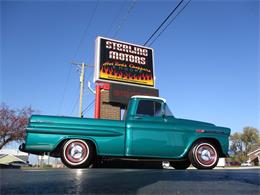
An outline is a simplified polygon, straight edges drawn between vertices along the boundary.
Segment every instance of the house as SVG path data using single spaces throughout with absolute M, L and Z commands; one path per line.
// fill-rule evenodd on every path
M 27 153 L 25 153 L 12 149 L 4 149 L 0 151 L 0 168 L 19 168 L 23 166 L 30 166 L 28 159 L 29 157 Z
M 0 154 L 0 168 L 19 168 L 23 166 L 29 166 L 29 165 L 28 161 L 25 161 L 11 154 Z
M 256 166 L 260 165 L 260 148 L 257 148 L 257 149 L 247 154 L 247 155 L 249 158 L 249 160 L 247 161 L 252 162 L 250 163 Z

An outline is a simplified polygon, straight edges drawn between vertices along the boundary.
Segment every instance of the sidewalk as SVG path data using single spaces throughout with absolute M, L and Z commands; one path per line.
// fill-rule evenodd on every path
M 214 169 L 230 170 L 234 170 L 249 169 L 259 169 L 260 171 L 260 166 L 249 166 L 245 167 L 235 166 L 228 166 L 224 167 L 215 167 Z M 167 169 L 174 169 L 174 168 L 170 166 L 168 167 L 165 166 L 162 168 Z M 196 169 L 195 167 L 191 166 L 188 168 L 186 169 Z

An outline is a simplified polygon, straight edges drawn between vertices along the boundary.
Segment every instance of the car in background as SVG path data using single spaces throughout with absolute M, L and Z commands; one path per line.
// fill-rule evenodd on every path
M 242 162 L 241 166 L 252 166 L 252 164 L 248 161 L 247 161 L 243 163 Z
M 226 162 L 226 166 L 241 166 L 241 163 L 237 162 Z

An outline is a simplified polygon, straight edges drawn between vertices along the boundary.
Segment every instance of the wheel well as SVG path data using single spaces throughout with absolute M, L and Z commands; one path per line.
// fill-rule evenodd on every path
M 60 152 L 61 148 L 65 142 L 71 139 L 75 139 L 73 138 L 66 138 L 68 139 L 63 139 L 56 147 L 51 153 L 50 155 L 53 157 L 60 157 Z M 80 139 L 86 142 L 88 141 L 93 147 L 94 151 L 94 155 L 97 155 L 97 149 L 95 144 L 92 140 L 88 139 Z
M 223 153 L 222 148 L 218 140 L 214 138 L 201 138 L 197 139 L 196 141 L 194 141 L 192 145 L 193 145 L 198 142 L 201 141 L 206 141 L 212 144 L 216 147 L 219 154 L 219 157 L 223 157 L 227 156 Z M 191 145 L 190 150 L 192 147 Z

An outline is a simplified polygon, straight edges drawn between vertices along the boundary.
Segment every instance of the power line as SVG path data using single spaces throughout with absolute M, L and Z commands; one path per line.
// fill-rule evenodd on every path
M 91 24 L 96 12 L 99 2 L 99 0 L 98 0 L 92 12 L 87 25 L 84 30 L 84 31 L 80 40 L 77 48 L 74 54 L 73 59 L 75 59 L 76 58 L 78 53 L 80 49 L 84 39 L 86 35 Z M 66 82 L 63 92 L 62 100 L 60 105 L 59 112 L 60 112 L 62 106 L 63 106 L 65 94 L 67 89 L 70 76 L 72 68 L 72 66 L 70 66 L 69 72 L 67 76 Z M 75 106 L 74 106 L 72 111 L 72 113 L 75 108 Z
M 116 31 L 115 32 L 113 36 L 113 38 L 115 38 L 121 29 L 122 26 L 126 21 L 130 14 L 136 3 L 136 0 L 133 0 L 129 7 L 127 12 L 123 18 L 121 22 L 118 26 Z
M 95 99 L 90 102 L 92 103 L 89 103 L 87 107 L 84 109 L 82 113 L 84 114 L 84 113 L 89 111 L 93 106 L 95 102 Z
M 97 9 L 99 2 L 99 0 L 96 3 L 94 10 L 93 10 L 90 18 L 81 38 L 77 48 L 74 54 L 73 59 L 75 59 L 80 49 L 81 45 L 88 30 L 90 25 L 91 25 L 93 19 Z M 72 69 L 72 66 L 70 65 L 69 71 L 66 78 L 65 85 L 62 95 L 62 99 L 59 106 L 58 110 L 58 114 L 60 114 L 61 109 L 63 105 L 65 96 L 67 89 Z
M 147 45 L 147 44 L 152 38 L 160 29 L 172 15 L 178 8 L 182 3 L 184 0 L 181 0 L 178 4 L 170 13 L 165 19 L 154 32 L 148 39 L 144 44 L 144 46 Z
M 63 89 L 62 95 L 63 93 L 62 98 L 59 105 L 58 109 L 58 113 L 56 114 L 60 114 L 61 110 L 61 109 L 63 106 L 65 95 L 67 88 L 71 72 L 72 66 L 70 65 L 69 71 L 67 75 L 65 83 L 65 87 Z
M 126 6 L 127 0 L 124 0 L 124 1 L 120 7 L 119 10 L 118 14 L 119 12 L 119 14 L 116 15 L 111 23 L 111 24 L 108 29 L 106 33 L 107 36 L 110 32 L 112 28 L 115 23 L 119 18 L 121 14 L 120 11 L 123 10 L 124 7 Z M 90 103 L 89 103 L 87 107 L 84 109 L 82 113 L 84 114 L 84 113 L 89 111 L 93 106 L 95 101 L 95 99 Z M 93 68 L 89 73 L 87 77 L 86 76 L 86 80 L 89 80 L 91 76 L 93 73 Z M 128 10 L 128 12 L 132 9 L 134 5 L 132 3 L 131 6 Z M 77 101 L 74 106 L 73 111 L 72 109 L 72 113 L 75 109 L 76 103 L 79 101 Z M 118 33 L 117 31 L 115 34 Z M 116 30 L 119 31 L 119 30 L 120 29 Z M 121 29 L 120 25 L 119 26 Z M 121 23 L 122 25 L 122 22 Z
M 88 112 L 89 109 L 94 105 L 95 99 L 91 103 L 89 103 L 89 105 L 82 111 L 82 116 L 85 112 Z M 89 72 L 88 76 L 86 77 L 86 81 L 88 81 L 88 78 L 90 78 L 91 74 L 93 73 L 94 70 L 93 69 Z M 91 107 L 90 107 L 91 106 Z M 89 108 L 90 107 L 90 108 Z
M 72 108 L 71 113 L 72 115 L 76 107 L 76 105 L 77 105 L 79 100 L 78 93 L 80 86 L 78 85 L 76 92 L 76 93 L 73 99 L 77 99 L 76 100 L 73 106 L 73 110 Z M 75 98 L 75 97 L 76 97 L 77 98 Z
M 84 31 L 80 40 L 77 48 L 74 54 L 73 60 L 74 59 L 75 59 L 79 51 L 84 39 L 89 28 L 95 15 L 99 2 L 99 0 L 97 0 L 96 4 L 93 10 L 87 25 L 84 30 Z
M 162 34 L 169 26 L 175 19 L 187 6 L 190 2 L 192 0 L 190 0 L 185 4 L 186 5 L 182 7 L 180 11 L 176 14 L 166 26 L 156 37 L 149 45 L 150 47 Z
M 84 30 L 83 34 L 81 38 L 75 53 L 73 59 L 75 59 L 80 49 L 84 39 L 91 24 L 95 15 L 97 8 L 98 8 L 99 0 L 97 0 L 96 4 L 93 10 L 87 25 L 85 29 Z M 79 100 L 78 98 L 77 98 L 73 107 L 72 113 L 73 113 L 77 104 Z
M 72 115 L 75 109 L 77 104 L 78 104 L 79 98 L 77 98 L 75 102 L 72 110 L 71 109 L 71 113 Z
M 87 77 L 86 76 L 86 81 L 88 81 L 93 73 L 94 72 L 93 68 L 92 68 L 89 73 Z
M 125 5 L 127 5 L 127 0 L 124 0 L 124 1 L 120 7 L 118 13 L 114 18 L 109 27 L 106 33 L 105 33 L 107 36 L 110 32 L 115 23 L 119 18 L 123 9 L 124 9 Z

